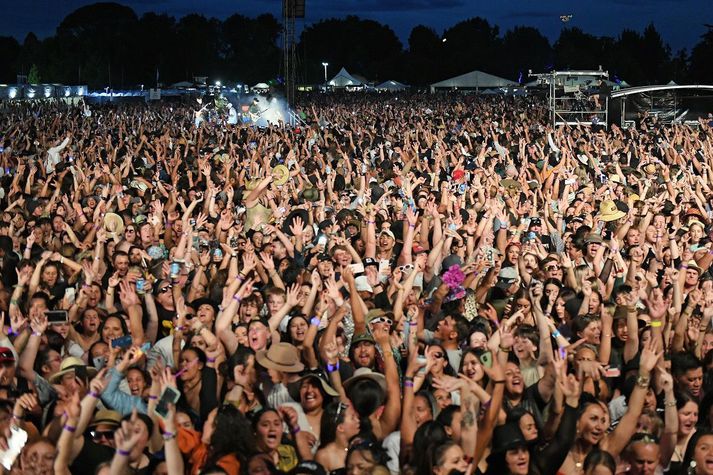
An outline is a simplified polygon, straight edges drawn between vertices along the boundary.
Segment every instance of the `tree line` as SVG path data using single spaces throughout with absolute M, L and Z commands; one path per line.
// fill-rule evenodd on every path
M 342 18 L 319 21 L 304 28 L 298 39 L 297 54 L 299 64 L 298 81 L 306 83 L 321 83 L 323 79 L 322 61 L 330 63 L 330 77 L 341 67 L 375 81 L 393 79 L 419 86 L 477 69 L 515 80 L 527 80 L 527 70 L 541 72 L 553 69 L 592 69 L 600 65 L 613 76 L 634 85 L 666 83 L 671 80 L 678 82 L 711 83 L 713 74 L 713 31 L 706 31 L 691 50 L 672 51 L 652 24 L 641 32 L 625 29 L 616 37 L 596 36 L 575 28 L 563 28 L 554 44 L 535 28 L 520 26 L 501 33 L 498 27 L 479 17 L 464 20 L 449 28 L 441 35 L 427 25 L 413 27 L 405 46 L 388 25 L 354 16 Z M 70 84 L 87 84 L 93 88 L 130 88 L 142 84 L 152 88 L 157 82 L 169 84 L 199 76 L 249 84 L 272 79 L 279 82 L 281 75 L 281 22 L 270 13 L 251 18 L 236 13 L 223 21 L 193 13 L 178 19 L 165 14 L 147 13 L 139 17 L 131 8 L 115 3 L 97 3 L 79 8 L 63 19 L 52 36 L 42 40 L 30 32 L 22 43 L 11 37 L 0 37 L 0 83 L 14 83 L 17 74 L 31 74 L 34 81 Z

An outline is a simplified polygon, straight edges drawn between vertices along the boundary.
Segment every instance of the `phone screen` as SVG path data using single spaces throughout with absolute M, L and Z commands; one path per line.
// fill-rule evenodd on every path
M 125 336 L 123 336 L 112 340 L 111 343 L 112 348 L 127 348 L 131 346 L 132 344 L 132 337 L 129 335 Z
M 178 401 L 180 397 L 180 393 L 175 389 L 167 385 L 160 397 L 155 410 L 162 418 L 166 418 L 168 414 L 168 404 L 174 404 Z
M 63 323 L 68 321 L 68 315 L 66 310 L 54 310 L 52 311 L 46 311 L 45 314 L 50 324 L 55 323 Z

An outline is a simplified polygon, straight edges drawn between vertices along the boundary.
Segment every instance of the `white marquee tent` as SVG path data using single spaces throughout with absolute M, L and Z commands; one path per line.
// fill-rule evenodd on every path
M 388 80 L 374 87 L 379 91 L 402 91 L 408 88 L 408 86 L 404 84 L 394 80 Z
M 492 88 L 514 86 L 519 86 L 516 82 L 480 71 L 476 70 L 471 72 L 431 84 L 431 90 L 434 91 L 437 89 L 477 89 Z
M 363 86 L 362 82 L 353 76 L 343 67 L 327 84 L 332 87 L 350 87 Z

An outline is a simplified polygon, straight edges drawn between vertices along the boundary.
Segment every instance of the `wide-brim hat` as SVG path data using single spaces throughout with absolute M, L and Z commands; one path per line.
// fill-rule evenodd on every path
M 290 175 L 289 169 L 284 165 L 280 164 L 275 166 L 272 170 L 272 174 L 274 178 L 273 183 L 278 186 L 284 185 L 289 179 Z
M 657 169 L 655 164 L 653 163 L 649 163 L 643 166 L 643 170 L 646 174 L 650 175 L 654 175 L 656 173 Z
M 296 218 L 301 218 L 303 223 L 305 227 L 309 225 L 309 214 L 306 210 L 302 209 L 295 209 L 289 213 L 284 222 L 282 228 L 282 232 L 287 235 L 292 235 L 292 232 L 290 228 Z
M 320 193 L 318 189 L 314 188 L 307 188 L 300 192 L 300 196 L 306 201 L 315 202 L 319 200 L 320 198 Z
M 257 352 L 255 357 L 257 362 L 265 368 L 279 371 L 287 373 L 298 373 L 304 370 L 304 365 L 300 360 L 300 355 L 298 350 L 294 345 L 287 343 L 281 342 L 272 345 L 266 350 L 261 350 Z
M 96 368 L 87 366 L 82 360 L 76 357 L 67 357 L 61 362 L 60 369 L 57 373 L 53 375 L 49 378 L 49 383 L 54 384 L 59 383 L 64 375 L 74 371 L 79 367 L 85 367 L 86 371 L 90 378 L 93 378 L 97 373 Z
M 515 180 L 511 179 L 503 179 L 500 183 L 500 185 L 508 191 L 519 191 L 523 188 L 522 187 L 521 183 Z
M 513 449 L 527 446 L 527 442 L 522 433 L 519 427 L 516 423 L 512 422 L 496 427 L 493 433 L 493 438 L 491 454 L 500 454 Z
M 346 380 L 343 384 L 345 391 L 349 392 L 351 387 L 357 382 L 365 380 L 376 382 L 385 394 L 387 390 L 386 385 L 386 379 L 383 374 L 372 371 L 370 368 L 363 367 L 356 370 L 353 374 L 353 376 Z
M 113 410 L 103 409 L 98 411 L 97 411 L 88 427 L 91 428 L 95 427 L 99 425 L 109 425 L 117 427 L 121 425 L 121 419 L 122 417 L 120 413 Z
M 208 305 L 213 308 L 216 317 L 219 312 L 219 305 L 213 300 L 204 296 L 203 298 L 196 299 L 190 302 L 189 306 L 197 312 L 201 305 Z
M 296 402 L 300 402 L 300 392 L 303 382 L 310 380 L 316 380 L 320 386 L 323 394 L 332 397 L 336 397 L 340 394 L 333 388 L 321 377 L 317 374 L 311 373 L 301 377 L 296 381 L 287 384 L 287 388 L 291 398 Z
M 125 227 L 123 218 L 119 215 L 115 213 L 106 213 L 103 224 L 104 230 L 112 237 L 116 237 L 123 234 Z
M 599 220 L 606 222 L 614 221 L 620 219 L 626 215 L 626 213 L 618 209 L 615 202 L 611 200 L 605 200 L 600 204 L 599 215 Z

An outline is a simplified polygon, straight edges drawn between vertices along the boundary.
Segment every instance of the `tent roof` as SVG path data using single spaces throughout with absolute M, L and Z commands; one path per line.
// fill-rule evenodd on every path
M 519 85 L 516 82 L 480 71 L 477 70 L 432 84 L 431 86 L 447 88 L 451 87 L 468 88 L 487 88 L 494 87 L 515 86 Z
M 171 85 L 170 87 L 175 88 L 189 87 L 193 87 L 195 85 L 191 82 L 187 81 L 182 81 Z
M 388 80 L 384 82 L 376 86 L 375 85 L 376 89 L 389 90 L 403 90 L 407 88 L 408 86 L 404 84 L 394 80 Z
M 353 76 L 343 67 L 341 69 L 328 83 L 329 86 L 338 87 L 355 86 L 361 86 L 363 82 Z
M 262 83 L 258 83 L 252 87 L 254 88 L 252 89 L 269 89 L 269 87 L 267 83 L 261 82 Z

